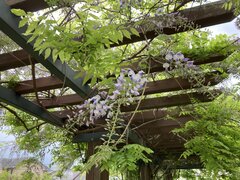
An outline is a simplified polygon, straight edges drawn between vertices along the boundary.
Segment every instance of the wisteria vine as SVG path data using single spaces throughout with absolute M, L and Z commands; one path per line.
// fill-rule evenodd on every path
M 72 117 L 69 116 L 67 127 L 74 133 L 78 131 L 78 127 L 83 125 L 90 126 L 94 126 L 98 120 L 105 120 L 106 122 L 105 130 L 108 132 L 104 139 L 108 139 L 107 144 L 108 144 L 113 135 L 119 135 L 116 127 L 124 128 L 124 121 L 122 117 L 121 107 L 124 105 L 128 105 L 134 102 L 136 96 L 140 96 L 140 91 L 143 90 L 144 86 L 147 81 L 146 75 L 142 70 L 136 73 L 131 69 L 122 69 L 120 74 L 116 80 L 114 84 L 114 88 L 110 92 L 105 91 L 101 91 L 95 96 L 85 100 L 83 104 L 77 106 L 77 110 Z M 197 67 L 193 63 L 189 58 L 185 58 L 183 54 L 179 52 L 175 53 L 169 50 L 165 57 L 166 62 L 163 64 L 163 68 L 167 71 L 170 71 L 177 68 L 189 68 L 193 69 Z
M 122 105 L 128 105 L 134 101 L 134 97 L 140 95 L 140 91 L 143 89 L 145 84 L 147 80 L 143 71 L 140 71 L 136 73 L 131 69 L 122 69 L 121 72 L 114 85 L 114 90 L 110 93 L 104 91 L 100 91 L 97 95 L 84 101 L 82 105 L 77 106 L 77 110 L 71 118 L 70 115 L 68 120 L 67 127 L 72 130 L 76 130 L 75 125 L 81 126 L 84 125 L 89 126 L 94 125 L 96 121 L 100 119 L 104 119 L 107 123 L 106 128 L 107 132 L 112 130 L 113 126 L 118 126 L 121 121 L 121 111 L 120 109 Z M 115 132 L 108 134 L 110 139 L 112 135 L 118 134 Z

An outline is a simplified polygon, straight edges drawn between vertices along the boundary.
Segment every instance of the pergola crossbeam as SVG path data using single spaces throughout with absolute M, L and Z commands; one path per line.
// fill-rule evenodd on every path
M 236 17 L 234 14 L 234 7 L 229 10 L 224 9 L 223 4 L 227 1 L 222 0 L 221 1 L 215 2 L 194 7 L 180 11 L 177 15 L 181 15 L 189 21 L 187 22 L 194 22 L 193 27 L 198 28 L 210 26 L 231 21 Z M 179 25 L 181 24 L 176 24 L 171 27 L 167 27 L 164 25 L 161 27 L 156 26 L 157 22 L 162 22 L 162 16 L 159 17 L 154 17 L 145 19 L 139 26 L 141 26 L 138 29 L 140 36 L 132 35 L 131 39 L 125 38 L 117 44 L 113 44 L 112 46 L 116 46 L 123 45 L 136 42 L 154 38 L 158 35 L 157 31 L 161 31 L 164 34 L 168 34 L 168 35 L 187 31 L 192 29 Z M 35 0 L 34 3 L 30 0 L 23 0 L 19 1 L 13 0 L 7 0 L 7 2 L 11 7 L 16 8 L 20 8 L 27 11 L 36 11 L 48 7 L 44 0 Z M 144 34 L 143 32 L 144 29 Z
M 176 16 L 181 16 L 185 18 L 190 23 L 192 23 L 190 28 L 188 27 L 184 27 L 183 25 L 176 23 L 171 27 L 168 26 L 164 24 L 159 27 L 157 26 L 158 22 L 161 24 L 163 17 L 164 16 L 148 18 L 141 23 L 143 24 L 137 25 L 141 27 L 137 28 L 140 36 L 133 35 L 132 34 L 131 39 L 129 39 L 125 37 L 122 42 L 120 42 L 117 44 L 113 44 L 112 47 L 118 46 L 146 40 L 146 38 L 148 39 L 152 39 L 156 37 L 160 34 L 165 34 L 169 35 L 188 31 L 194 29 L 192 28 L 196 28 L 196 29 L 210 26 L 231 21 L 232 20 L 236 17 L 234 14 L 234 7 L 233 7 L 229 10 L 224 9 L 223 6 L 226 1 L 224 0 L 220 0 L 222 1 L 219 1 L 194 7 L 180 11 Z M 168 16 L 170 15 L 165 15 Z
M 133 63 L 132 64 L 125 67 L 130 68 L 134 70 L 134 71 L 145 70 L 143 71 L 148 72 L 150 66 L 150 73 L 158 72 L 162 72 L 165 71 L 165 70 L 162 65 L 162 64 L 166 62 L 166 60 L 162 57 L 152 57 L 152 59 L 146 60 L 146 68 L 141 67 L 145 64 L 141 64 L 141 66 L 137 65 L 141 63 L 137 62 Z M 191 59 L 194 61 L 194 65 L 200 65 L 212 63 L 216 62 L 220 62 L 227 58 L 227 56 L 218 54 L 214 55 L 212 55 L 206 58 L 198 59 Z M 191 58 L 191 55 L 186 55 L 186 57 Z
M 54 89 L 65 87 L 65 86 L 62 81 L 57 78 L 58 77 L 52 76 L 48 76 L 50 77 L 39 78 L 34 80 L 36 84 L 36 90 L 33 83 L 33 80 L 29 80 L 20 82 L 15 86 L 14 90 L 19 94 L 24 94 L 31 93 L 37 91 L 37 92 L 41 91 L 45 91 L 49 90 Z
M 95 142 L 101 140 L 99 139 L 103 137 L 102 136 L 106 134 L 106 132 L 91 132 L 93 133 L 88 133 L 78 134 L 74 136 L 72 141 L 74 142 L 72 143 L 87 142 Z
M 8 53 L 0 54 L 0 71 L 26 66 L 31 64 L 30 60 L 29 59 L 29 55 L 26 51 L 22 50 L 17 50 L 19 51 L 15 51 Z M 191 58 L 191 56 L 192 55 L 184 55 L 187 57 L 192 59 L 193 60 L 195 65 L 207 64 L 209 63 L 218 62 L 222 61 L 227 58 L 227 56 L 219 54 L 215 54 L 210 56 L 206 58 L 198 59 Z M 161 72 L 165 70 L 162 66 L 162 65 L 165 61 L 163 57 L 153 57 L 145 62 L 149 62 L 145 65 L 150 67 L 150 72 Z M 148 71 L 148 68 L 144 69 L 145 68 L 138 66 L 139 62 L 135 62 L 125 68 L 130 68 L 136 71 L 143 70 Z M 31 58 L 32 63 L 39 63 L 33 58 Z
M 196 87 L 192 87 L 191 83 L 189 83 L 187 79 L 177 78 L 170 78 L 172 79 L 161 80 L 153 82 L 148 82 L 145 90 L 144 95 L 154 94 L 158 93 L 174 91 L 187 89 L 194 88 L 198 88 Z M 50 99 L 42 99 L 41 102 L 44 107 L 48 108 L 52 108 L 64 106 L 75 105 L 83 103 L 83 98 L 76 94 L 73 94 L 69 95 L 54 97 Z M 220 81 L 218 81 L 213 77 L 215 76 L 208 75 L 210 76 L 206 76 L 205 80 L 204 85 L 210 84 L 211 85 L 215 85 Z M 176 97 L 181 96 L 180 94 Z M 174 100 L 173 98 L 173 102 L 175 102 Z
M 123 119 L 127 122 L 132 118 L 132 126 L 134 129 L 155 128 L 155 127 L 160 128 L 164 128 L 172 126 L 175 126 L 180 127 L 178 126 L 184 124 L 188 121 L 191 120 L 195 120 L 195 116 L 189 115 L 179 115 L 179 112 L 172 112 L 160 109 L 155 110 L 142 111 L 135 113 L 135 114 L 133 118 L 132 117 L 132 113 L 125 113 L 123 117 Z M 73 115 L 71 110 L 66 110 L 62 111 L 57 111 L 52 113 L 62 119 L 65 119 L 72 115 Z M 174 120 L 170 119 L 169 118 L 169 117 L 174 118 Z
M 48 76 L 50 77 L 39 78 L 34 80 L 36 83 L 36 90 L 33 84 L 33 80 L 29 80 L 20 82 L 14 88 L 16 92 L 20 94 L 24 94 L 31 93 L 37 91 L 45 91 L 53 89 L 61 88 L 66 86 L 63 82 L 56 77 L 54 76 Z M 184 79 L 179 77 L 177 78 L 173 78 L 161 80 L 150 82 L 147 83 L 147 86 L 144 94 L 146 95 L 151 94 L 162 92 L 168 92 L 172 91 L 183 90 L 193 88 L 198 88 L 196 87 L 192 87 L 192 84 L 188 82 L 190 81 L 188 79 Z M 221 81 L 214 78 L 214 75 L 218 73 L 211 73 L 211 74 L 205 76 L 205 79 L 203 83 L 205 85 L 209 84 L 214 85 L 215 85 Z M 56 100 L 60 101 L 61 97 Z
M 160 97 L 156 98 L 143 99 L 140 103 L 140 104 L 137 110 L 143 110 L 159 108 L 164 108 L 168 107 L 185 105 L 192 104 L 193 102 L 193 100 L 199 102 L 209 102 L 213 100 L 210 96 L 210 94 L 206 93 L 207 94 L 200 93 L 194 92 L 196 93 L 189 93 L 177 95 Z M 136 103 L 121 108 L 122 111 L 125 112 L 135 111 L 136 110 L 138 101 L 134 102 Z
M 104 131 L 100 131 L 100 132 L 83 133 L 75 135 L 74 137 L 73 135 L 73 141 L 74 143 L 85 142 L 94 142 L 101 141 L 101 138 L 103 138 L 103 134 L 104 135 L 108 132 Z M 139 137 L 134 131 L 130 130 L 129 130 L 128 134 L 128 138 L 131 142 L 141 144 L 143 144 L 143 140 L 139 138 Z M 113 135 L 112 139 L 118 139 L 119 137 L 115 135 Z
M 32 12 L 44 9 L 49 7 L 47 3 L 45 2 L 47 1 L 41 0 L 33 0 L 35 1 L 31 0 L 6 0 L 6 3 L 10 6 L 12 7 L 10 8 L 22 9 L 26 11 L 34 11 Z
M 20 67 L 23 67 L 31 64 L 31 63 L 35 64 L 36 62 L 36 60 L 32 58 L 31 57 L 31 62 L 29 58 L 30 58 L 29 54 L 26 51 L 22 50 L 17 50 L 19 51 L 15 51 L 8 53 L 0 54 L 0 71 L 3 71 Z

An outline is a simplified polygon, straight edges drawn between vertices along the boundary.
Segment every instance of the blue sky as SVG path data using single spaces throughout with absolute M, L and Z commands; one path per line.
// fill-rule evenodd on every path
M 9 135 L 5 134 L 3 130 L 2 129 L 1 127 L 0 132 L 0 143 L 3 142 L 15 141 L 14 140 L 14 136 L 13 135 Z
M 209 29 L 211 32 L 212 30 L 212 35 L 214 36 L 218 34 L 226 34 L 230 35 L 235 34 L 239 37 L 240 37 L 240 30 L 238 29 L 237 28 L 235 24 L 236 19 L 234 19 L 234 20 L 228 23 L 221 24 L 213 26 L 206 28 Z

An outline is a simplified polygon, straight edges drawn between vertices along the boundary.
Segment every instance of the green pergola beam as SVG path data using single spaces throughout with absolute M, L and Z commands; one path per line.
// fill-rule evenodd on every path
M 29 37 L 24 36 L 23 34 L 26 30 L 26 27 L 20 28 L 18 26 L 20 19 L 21 18 L 17 17 L 11 13 L 10 8 L 7 4 L 6 6 L 5 0 L 0 0 L 0 30 L 4 32 L 7 35 L 20 46 L 25 50 L 34 58 L 44 66 L 53 74 L 63 81 L 65 82 L 66 86 L 70 87 L 73 90 L 82 97 L 88 97 L 92 90 L 91 89 L 88 85 L 82 85 L 84 80 L 80 78 L 76 79 L 74 78 L 76 74 L 68 65 L 64 63 L 64 65 L 59 59 L 55 62 L 53 62 L 53 60 L 51 56 L 49 58 L 45 59 L 43 55 L 39 55 L 39 53 L 35 51 L 34 52 L 33 43 L 27 43 Z
M 84 133 L 75 135 L 74 137 L 73 135 L 73 140 L 71 140 L 75 143 L 84 142 L 94 142 L 101 141 L 101 137 L 102 139 L 104 134 L 105 136 L 107 132 L 106 131 L 102 131 L 100 132 Z M 129 131 L 127 134 L 128 139 L 133 142 L 138 144 L 142 144 L 144 143 L 134 131 L 130 130 Z M 113 135 L 115 136 L 111 137 L 114 139 L 118 139 L 118 136 Z
M 0 86 L 0 101 L 12 106 L 25 112 L 32 115 L 49 123 L 56 126 L 60 126 L 60 128 L 63 124 L 63 120 L 58 117 L 54 115 L 49 113 L 48 111 L 41 107 L 37 105 L 26 99 L 12 90 L 4 87 L 2 86 Z
M 92 142 L 101 141 L 102 136 L 106 134 L 106 132 L 95 132 L 91 133 L 88 133 L 78 134 L 74 136 L 72 141 L 73 143 L 88 142 Z

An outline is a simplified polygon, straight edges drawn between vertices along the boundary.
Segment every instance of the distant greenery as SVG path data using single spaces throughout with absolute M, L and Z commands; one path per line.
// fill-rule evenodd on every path
M 19 49 L 19 48 L 13 41 L 0 31 L 0 54 L 7 52 L 12 52 L 10 51 L 15 50 Z
M 11 174 L 9 171 L 3 170 L 5 171 L 0 172 L 0 178 L 3 180 L 11 179 L 12 180 L 31 180 L 35 179 L 42 180 L 51 180 L 52 178 L 52 176 L 46 173 L 40 174 L 42 175 L 37 175 L 30 172 L 24 172 L 20 174 L 15 173 Z
M 54 177 L 51 175 L 50 176 L 50 172 L 45 172 L 40 168 L 42 168 L 38 161 L 35 159 L 32 158 L 24 160 L 16 165 L 16 167 L 10 167 L 13 169 L 7 170 L 1 170 L 0 175 L 0 179 L 5 180 L 11 179 L 12 180 L 32 180 L 36 179 L 41 180 L 50 180 Z

